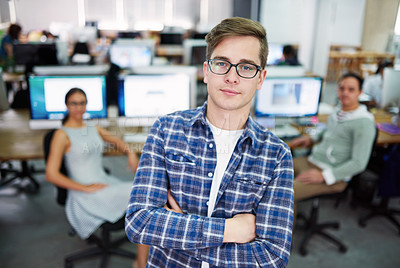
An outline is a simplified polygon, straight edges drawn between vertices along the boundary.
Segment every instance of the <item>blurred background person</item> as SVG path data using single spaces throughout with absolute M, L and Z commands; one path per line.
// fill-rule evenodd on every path
M 8 67 L 13 66 L 13 44 L 21 42 L 19 40 L 21 35 L 22 29 L 21 25 L 15 24 L 11 24 L 9 27 L 6 35 L 4 35 L 1 41 L 0 52 L 0 65 L 4 70 L 8 70 Z
M 367 77 L 364 82 L 363 91 L 368 97 L 369 100 L 366 103 L 368 107 L 375 107 L 380 108 L 381 106 L 383 79 L 383 72 L 385 68 L 389 67 L 389 68 L 393 67 L 393 63 L 390 61 L 383 61 L 378 67 L 374 75 L 370 76 Z
M 276 64 L 279 65 L 289 65 L 296 66 L 301 65 L 297 57 L 297 50 L 291 45 L 285 45 L 283 48 L 282 55 L 282 59 Z

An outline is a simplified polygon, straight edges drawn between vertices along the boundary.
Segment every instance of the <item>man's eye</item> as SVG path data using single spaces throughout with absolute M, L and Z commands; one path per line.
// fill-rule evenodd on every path
M 250 65 L 242 65 L 241 68 L 243 71 L 250 71 L 254 70 L 254 66 Z
M 215 62 L 216 66 L 220 67 L 224 67 L 227 66 L 227 63 L 223 62 L 216 62 L 216 64 Z

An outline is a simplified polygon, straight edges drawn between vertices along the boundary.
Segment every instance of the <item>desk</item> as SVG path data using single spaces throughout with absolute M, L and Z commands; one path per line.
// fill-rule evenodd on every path
M 44 158 L 42 146 L 44 136 L 49 130 L 33 130 L 29 128 L 29 111 L 25 109 L 17 110 L 10 109 L 0 113 L 0 162 L 14 160 L 21 161 L 22 169 L 17 175 L 20 177 L 27 177 L 35 184 L 36 182 L 32 176 L 27 164 L 27 160 L 42 159 Z M 138 128 L 128 127 L 117 127 L 116 120 L 110 119 L 110 125 L 107 129 L 114 135 L 121 137 L 126 133 L 133 133 L 138 132 Z M 400 135 L 390 135 L 381 131 L 379 131 L 377 145 L 382 146 L 400 143 Z M 382 111 L 376 111 L 375 116 L 376 122 L 391 122 L 392 115 L 386 113 Z M 113 147 L 106 147 L 104 154 L 106 156 L 123 155 Z M 136 152 L 140 152 L 144 144 L 130 143 L 129 145 L 132 150 Z M 321 115 L 319 118 L 321 122 L 326 122 L 329 115 Z M 10 182 L 8 180 L 0 183 L 1 186 Z
M 0 186 L 6 185 L 18 178 L 28 178 L 34 187 L 26 189 L 30 192 L 37 192 L 39 188 L 39 185 L 32 175 L 27 162 L 28 160 L 39 159 L 43 158 L 42 141 L 45 131 L 46 130 L 30 130 L 28 122 L 29 118 L 29 113 L 26 109 L 22 111 L 10 109 L 1 113 L 0 114 L 0 162 L 4 162 L 12 160 L 17 160 L 21 162 L 21 170 L 17 170 L 8 168 L 2 168 Z M 5 175 L 12 173 L 14 176 L 10 178 Z
M 45 129 L 33 130 L 29 128 L 29 110 L 25 109 L 16 110 L 10 109 L 0 113 L 0 163 L 15 160 L 20 161 L 22 169 L 20 170 L 11 170 L 6 168 L 2 168 L 0 180 L 0 186 L 8 184 L 17 178 L 28 178 L 36 189 L 31 189 L 33 193 L 39 189 L 39 185 L 33 177 L 27 161 L 29 160 L 44 159 L 43 146 L 43 140 L 44 136 L 49 130 Z M 124 133 L 131 132 L 137 132 L 137 128 L 123 127 L 125 128 L 117 127 L 116 120 L 112 120 L 108 129 L 114 135 L 122 137 Z M 123 155 L 115 147 L 109 146 L 105 148 L 104 155 L 108 156 Z M 143 147 L 143 144 L 129 144 L 130 148 L 136 152 L 140 152 Z M 5 173 L 13 173 L 16 175 L 10 178 Z
M 400 135 L 391 135 L 385 132 L 381 131 L 380 130 L 378 134 L 377 145 L 380 146 L 385 146 L 387 145 L 400 143 Z M 385 112 L 381 110 L 379 110 L 374 113 L 376 123 L 380 123 L 391 122 L 393 115 Z
M 378 132 L 377 145 L 380 146 L 386 146 L 392 144 L 396 144 L 400 143 L 400 135 L 391 135 L 385 132 L 381 131 Z M 391 123 L 391 122 L 393 115 L 387 113 L 382 110 L 377 110 L 374 114 L 375 119 L 375 123 L 383 123 L 387 122 Z M 320 122 L 327 122 L 329 117 L 328 113 L 323 115 L 319 115 L 318 118 Z

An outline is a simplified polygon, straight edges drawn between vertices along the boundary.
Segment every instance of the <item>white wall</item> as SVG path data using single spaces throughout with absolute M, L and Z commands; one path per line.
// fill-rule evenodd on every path
M 315 30 L 316 6 L 317 0 L 282 0 L 278 1 L 270 0 L 265 0 L 261 2 L 260 13 L 260 23 L 266 28 L 268 40 L 271 43 L 295 44 L 299 46 L 299 53 L 298 57 L 301 63 L 308 69 L 310 69 L 312 56 L 313 44 L 313 38 Z
M 295 44 L 299 45 L 299 59 L 307 69 L 318 75 L 325 77 L 327 72 L 330 45 L 335 44 L 353 46 L 361 46 L 361 42 L 364 18 L 365 0 L 281 0 L 277 1 L 273 0 L 262 0 L 260 21 L 267 30 L 268 34 L 268 38 L 270 42 Z
M 78 15 L 77 0 L 49 0 L 45 1 L 41 0 L 14 0 L 17 17 L 17 21 L 22 27 L 24 32 L 35 30 L 48 29 L 50 22 L 66 22 L 71 23 L 74 25 L 78 25 Z

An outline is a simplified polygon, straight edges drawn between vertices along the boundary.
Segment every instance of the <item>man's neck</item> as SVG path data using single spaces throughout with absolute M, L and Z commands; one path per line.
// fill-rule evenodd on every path
M 342 105 L 341 110 L 345 112 L 349 112 L 357 110 L 359 107 L 358 103 L 357 105 L 349 107 L 343 107 Z
M 214 106 L 208 104 L 206 115 L 207 118 L 211 124 L 220 129 L 227 130 L 235 130 L 244 129 L 250 112 L 246 109 L 240 110 L 233 110 L 229 111 L 229 110 L 218 109 Z

